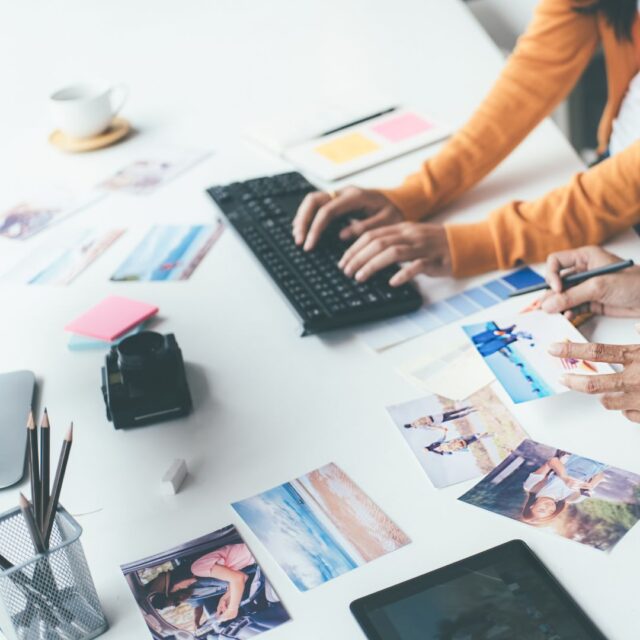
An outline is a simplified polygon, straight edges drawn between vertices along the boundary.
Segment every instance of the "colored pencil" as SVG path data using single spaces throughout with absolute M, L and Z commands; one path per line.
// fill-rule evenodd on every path
M 31 508 L 32 506 L 26 497 L 20 492 L 19 502 L 19 506 L 26 523 L 34 546 L 37 552 L 40 553 L 44 552 L 45 546 L 44 545 Z
M 581 272 L 573 273 L 562 278 L 563 288 L 568 288 L 581 283 L 593 277 L 614 273 L 630 267 L 634 265 L 634 261 L 630 259 Z M 545 282 L 527 287 L 510 293 L 508 297 L 515 297 L 537 291 L 546 290 L 550 288 L 549 284 Z
M 32 411 L 30 412 L 28 418 L 27 426 L 28 432 L 29 461 L 31 488 L 32 501 L 34 508 L 34 514 L 37 523 L 41 521 L 40 513 L 41 503 L 41 486 L 39 474 L 38 449 L 38 436 Z
M 63 443 L 49 501 L 47 511 L 44 520 L 43 536 L 45 547 L 48 547 L 57 509 L 69 455 L 73 439 L 73 423 L 71 423 Z
M 44 532 L 44 520 L 48 506 L 50 486 L 50 424 L 47 410 L 45 407 L 40 429 L 40 476 L 41 486 L 40 497 L 41 501 L 40 512 L 40 520 L 38 524 L 41 532 Z

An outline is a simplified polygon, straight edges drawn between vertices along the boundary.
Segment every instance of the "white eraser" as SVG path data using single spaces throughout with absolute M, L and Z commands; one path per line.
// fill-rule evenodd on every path
M 175 459 L 163 476 L 162 481 L 162 489 L 164 494 L 171 495 L 178 493 L 186 477 L 188 470 L 184 459 Z

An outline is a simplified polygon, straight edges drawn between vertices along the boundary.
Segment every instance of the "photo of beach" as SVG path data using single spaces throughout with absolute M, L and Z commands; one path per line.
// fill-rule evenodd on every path
M 388 413 L 419 463 L 435 487 L 442 488 L 487 474 L 515 449 L 528 436 L 490 387 L 486 386 L 464 400 L 456 401 L 435 394 L 387 407 Z
M 223 225 L 197 225 L 189 226 L 159 225 L 152 228 L 125 261 L 111 277 L 111 281 L 168 281 L 185 280 L 189 278 L 222 233 Z
M 529 440 L 524 440 L 518 448 L 474 487 L 458 499 L 462 501 L 572 540 L 606 551 L 612 549 L 640 519 L 640 476 L 592 459 Z
M 550 396 L 568 390 L 558 379 L 569 370 L 587 375 L 613 372 L 609 365 L 584 361 L 569 363 L 549 355 L 548 350 L 550 343 L 567 341 L 585 343 L 585 339 L 571 323 L 560 314 L 547 314 L 541 311 L 532 311 L 528 313 L 497 321 L 490 321 L 462 327 L 478 352 L 514 402 L 519 403 Z
M 299 590 L 306 591 L 326 582 L 408 544 L 410 540 L 362 490 L 336 465 L 332 463 L 294 480 L 232 505 L 272 555 Z

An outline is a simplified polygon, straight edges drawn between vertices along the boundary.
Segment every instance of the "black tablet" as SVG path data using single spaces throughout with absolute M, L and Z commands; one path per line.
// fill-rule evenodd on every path
M 606 640 L 573 599 L 523 541 L 514 540 L 476 555 L 357 600 L 350 605 L 353 613 L 369 640 Z

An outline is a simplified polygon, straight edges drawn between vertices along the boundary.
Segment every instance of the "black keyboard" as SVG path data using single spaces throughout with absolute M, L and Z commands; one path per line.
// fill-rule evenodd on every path
M 389 267 L 361 284 L 347 276 L 336 266 L 349 244 L 339 239 L 338 234 L 352 219 L 345 215 L 332 224 L 323 235 L 315 250 L 306 252 L 295 244 L 292 235 L 292 220 L 305 194 L 318 190 L 297 171 L 209 188 L 208 193 L 252 251 L 284 294 L 302 321 L 305 335 L 317 333 L 399 315 L 418 309 L 422 302 L 420 295 L 411 284 L 395 288 L 388 285 L 389 278 L 398 270 L 398 266 Z

